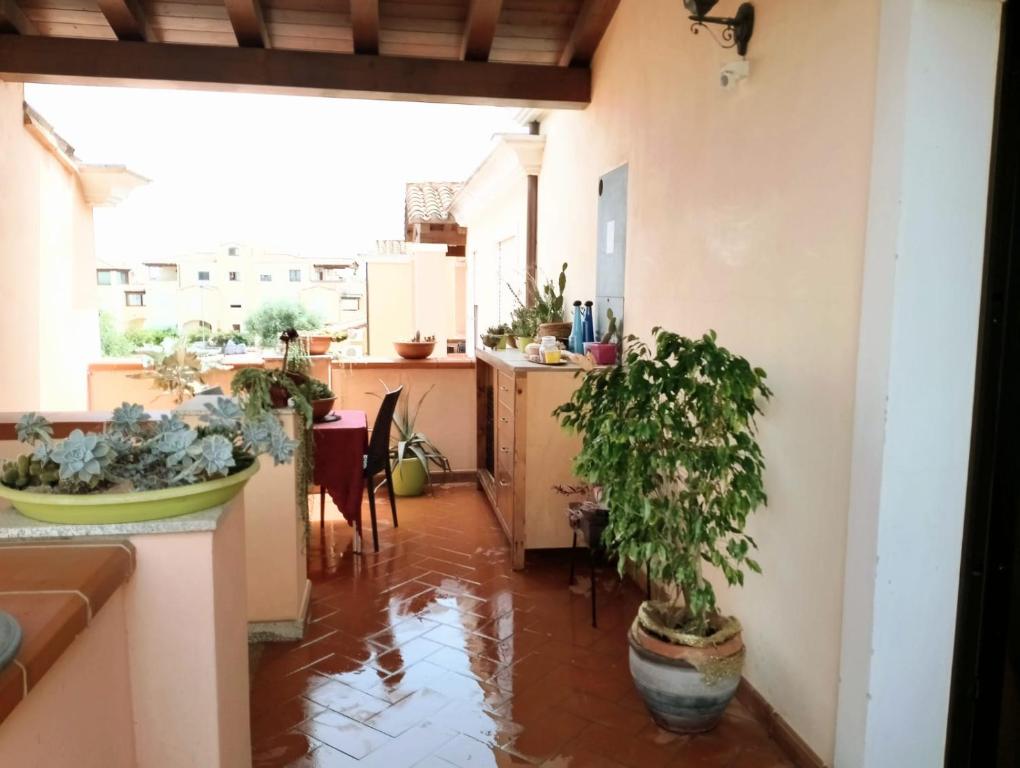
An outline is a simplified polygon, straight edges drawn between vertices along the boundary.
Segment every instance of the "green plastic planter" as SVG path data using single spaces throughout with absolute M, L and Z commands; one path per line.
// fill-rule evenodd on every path
M 419 496 L 423 494 L 427 478 L 425 468 L 416 457 L 402 459 L 392 471 L 393 486 L 395 494 L 402 497 L 410 497 Z
M 73 495 L 20 491 L 0 485 L 0 498 L 8 499 L 17 511 L 29 518 L 49 523 L 75 525 L 118 524 L 150 521 L 194 513 L 226 504 L 240 492 L 248 481 L 260 468 L 256 460 L 250 467 L 228 477 L 191 485 L 151 491 Z

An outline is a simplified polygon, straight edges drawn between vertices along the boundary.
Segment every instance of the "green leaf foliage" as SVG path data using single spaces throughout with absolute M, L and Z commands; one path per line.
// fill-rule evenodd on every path
M 312 330 L 320 327 L 321 319 L 316 313 L 297 301 L 291 300 L 278 300 L 264 303 L 248 317 L 244 324 L 246 334 L 267 346 L 275 345 L 282 332 L 288 329 L 305 330 Z
M 743 584 L 745 570 L 760 572 L 760 565 L 749 556 L 756 544 L 744 531 L 749 514 L 768 503 L 763 483 L 764 459 L 756 437 L 756 417 L 772 393 L 765 384 L 766 372 L 717 344 L 714 330 L 695 340 L 656 327 L 650 347 L 634 336 L 627 336 L 622 365 L 589 371 L 569 402 L 554 411 L 565 428 L 583 434 L 583 448 L 574 461 L 574 472 L 589 484 L 601 487 L 610 515 L 603 541 L 618 555 L 621 569 L 629 562 L 649 565 L 653 578 L 675 586 L 685 601 L 684 630 L 704 635 L 716 610 L 716 594 L 702 571 L 705 562 L 716 567 L 731 585 Z

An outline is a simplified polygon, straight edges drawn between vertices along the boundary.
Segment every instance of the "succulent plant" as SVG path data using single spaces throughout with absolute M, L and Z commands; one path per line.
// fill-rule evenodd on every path
M 234 447 L 231 441 L 221 435 L 210 435 L 201 439 L 197 445 L 196 455 L 193 462 L 187 471 L 193 475 L 197 474 L 207 477 L 226 476 L 236 464 L 234 457 Z
M 104 470 L 114 456 L 114 452 L 107 442 L 104 435 L 86 434 L 79 429 L 74 429 L 68 437 L 56 445 L 50 453 L 50 458 L 59 468 L 59 480 L 63 482 L 79 483 L 89 488 L 95 488 L 104 476 Z
M 123 436 L 138 435 L 144 431 L 143 424 L 151 419 L 141 405 L 125 403 L 114 409 L 109 425 L 109 432 Z
M 205 403 L 206 413 L 200 416 L 200 420 L 208 424 L 211 429 L 233 431 L 239 430 L 243 417 L 243 411 L 235 401 L 224 398 L 218 398 L 216 403 Z
M 51 440 L 53 432 L 52 427 L 49 421 L 37 413 L 26 413 L 19 420 L 16 426 L 16 433 L 19 441 L 31 445 L 41 441 L 45 443 Z
M 151 490 L 190 484 L 229 475 L 250 466 L 256 456 L 268 453 L 277 464 L 292 461 L 297 443 L 289 438 L 277 418 L 270 410 L 250 419 L 236 403 L 226 398 L 220 398 L 214 403 L 207 405 L 199 426 L 191 427 L 175 414 L 153 421 L 140 405 L 126 403 L 116 409 L 106 429 L 102 433 L 88 434 L 76 429 L 63 441 L 53 441 L 51 425 L 36 414 L 26 414 L 18 423 L 18 438 L 33 448 L 32 452 L 0 466 L 0 482 L 11 488 L 74 494 L 105 491 L 115 486 L 128 486 L 136 490 Z

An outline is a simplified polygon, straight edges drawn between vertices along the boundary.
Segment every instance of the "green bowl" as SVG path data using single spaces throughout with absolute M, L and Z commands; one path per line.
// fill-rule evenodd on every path
M 250 467 L 228 477 L 185 486 L 157 490 L 122 493 L 60 494 L 21 491 L 0 485 L 0 497 L 9 500 L 13 507 L 24 516 L 47 523 L 76 525 L 117 524 L 149 521 L 185 515 L 224 505 L 236 496 L 259 468 L 257 459 Z

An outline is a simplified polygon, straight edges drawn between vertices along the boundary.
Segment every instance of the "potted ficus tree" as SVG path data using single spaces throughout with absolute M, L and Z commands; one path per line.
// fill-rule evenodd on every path
M 648 568 L 664 599 L 643 603 L 629 633 L 631 671 L 636 685 L 658 725 L 675 732 L 695 732 L 713 728 L 737 689 L 745 656 L 740 623 L 717 610 L 716 595 L 705 568 L 712 567 L 731 585 L 742 585 L 746 570 L 760 572 L 760 566 L 750 555 L 756 544 L 745 531 L 748 515 L 766 503 L 763 454 L 756 438 L 756 417 L 771 393 L 765 383 L 766 372 L 717 345 L 714 331 L 694 340 L 656 328 L 651 347 L 629 335 L 622 365 L 590 370 L 569 402 L 556 409 L 563 426 L 583 434 L 583 446 L 574 463 L 575 474 L 601 489 L 610 515 L 601 543 L 617 556 L 621 572 L 631 564 Z

